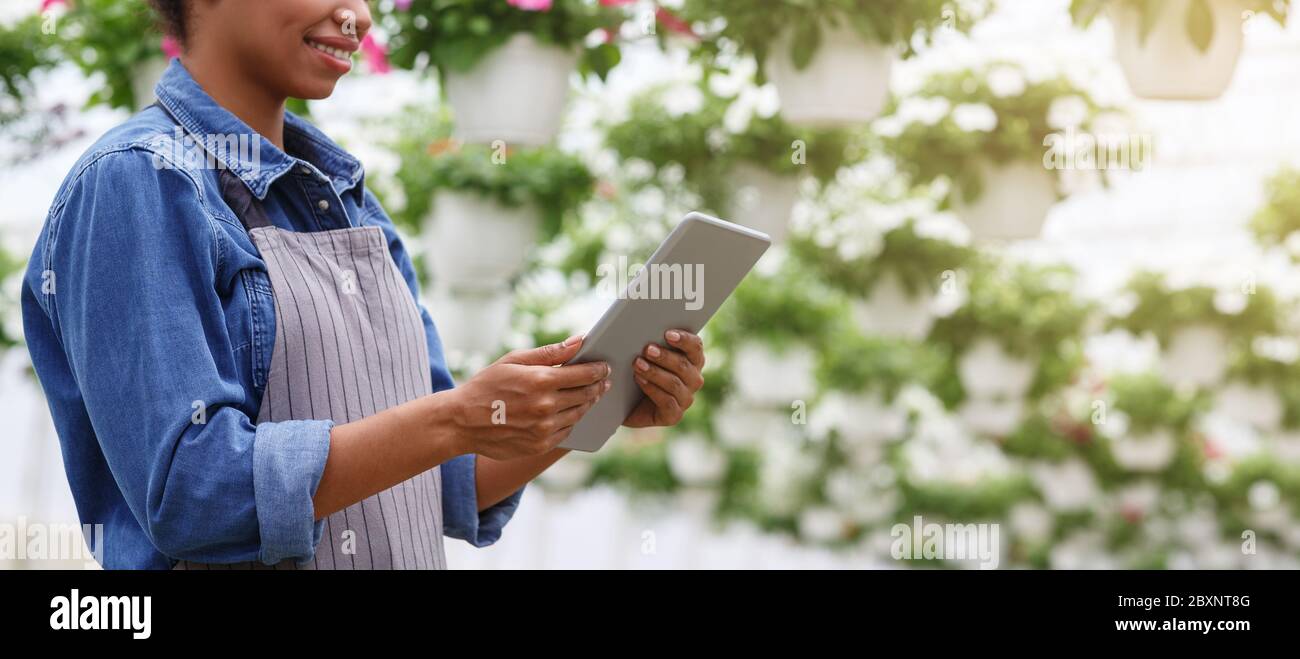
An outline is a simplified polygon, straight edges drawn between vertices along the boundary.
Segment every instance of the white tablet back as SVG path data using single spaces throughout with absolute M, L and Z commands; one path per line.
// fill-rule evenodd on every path
M 590 452 L 601 448 L 644 396 L 634 380 L 633 361 L 649 343 L 667 345 L 663 333 L 672 328 L 698 333 L 770 246 L 772 240 L 763 233 L 698 213 L 690 213 L 669 235 L 587 335 L 580 351 L 569 363 L 605 361 L 611 365 L 613 388 L 584 416 L 561 447 Z

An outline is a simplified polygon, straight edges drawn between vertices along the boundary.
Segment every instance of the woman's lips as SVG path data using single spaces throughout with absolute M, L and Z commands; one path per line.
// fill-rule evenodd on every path
M 315 38 L 309 37 L 304 39 L 304 45 L 311 49 L 331 68 L 342 73 L 348 73 L 352 67 L 351 54 L 357 50 L 357 45 L 355 41 L 339 39 L 334 37 Z

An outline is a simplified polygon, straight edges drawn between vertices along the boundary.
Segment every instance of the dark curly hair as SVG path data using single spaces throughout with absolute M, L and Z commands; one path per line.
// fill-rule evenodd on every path
M 187 35 L 187 0 L 149 0 L 149 4 L 156 14 L 163 30 L 183 43 Z

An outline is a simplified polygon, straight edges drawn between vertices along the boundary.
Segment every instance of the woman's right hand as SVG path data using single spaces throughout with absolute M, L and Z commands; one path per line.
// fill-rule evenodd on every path
M 582 344 L 582 336 L 574 336 L 564 342 L 527 350 L 516 350 L 504 356 L 455 389 L 456 402 L 453 420 L 466 452 L 475 453 L 499 460 L 506 460 L 542 454 L 554 448 L 568 437 L 573 427 L 610 387 L 608 363 L 594 362 L 565 366 L 561 365 L 576 355 Z

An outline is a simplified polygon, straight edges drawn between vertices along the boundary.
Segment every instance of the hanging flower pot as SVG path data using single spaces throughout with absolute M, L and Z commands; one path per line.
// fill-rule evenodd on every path
M 429 225 L 423 233 L 432 277 L 436 284 L 460 288 L 479 288 L 494 290 L 510 281 L 522 268 L 531 250 L 538 241 L 541 221 L 538 211 L 530 203 L 514 209 L 470 192 L 444 191 L 437 194 Z
M 131 86 L 137 109 L 141 109 L 153 103 L 156 99 L 154 89 L 169 65 L 169 59 L 160 54 L 155 57 L 151 57 L 134 65 L 132 69 Z
M 726 453 L 699 435 L 690 434 L 677 437 L 667 443 L 667 460 L 670 470 L 677 481 L 688 487 L 705 487 L 714 485 L 720 481 L 726 473 L 728 460 Z
M 1249 424 L 1261 431 L 1273 432 L 1279 429 L 1284 415 L 1284 404 L 1276 390 L 1267 387 L 1239 381 L 1234 381 L 1224 386 L 1216 395 L 1215 409 L 1220 412 L 1237 421 Z
M 964 424 L 971 430 L 977 433 L 994 437 L 1006 437 L 1019 426 L 1024 414 L 1024 402 L 1023 398 L 989 399 L 969 398 L 962 404 L 959 414 Z
M 1036 368 L 1035 362 L 1008 354 L 995 339 L 983 337 L 974 342 L 970 348 L 959 358 L 958 371 L 964 389 L 969 398 L 983 400 L 1002 398 L 1022 398 L 1028 391 L 1034 379 Z
M 889 92 L 890 76 L 895 56 L 892 47 L 868 41 L 846 25 L 823 30 L 819 47 L 805 67 L 799 68 L 791 57 L 792 35 L 787 33 L 777 40 L 765 61 L 767 75 L 777 88 L 781 101 L 781 115 L 792 124 L 811 127 L 830 127 L 863 124 L 875 118 L 883 108 Z
M 1205 387 L 1220 383 L 1228 367 L 1228 337 L 1223 330 L 1209 324 L 1197 324 L 1179 328 L 1173 332 L 1168 343 L 1161 352 L 1161 372 L 1171 384 L 1183 387 Z
M 1176 445 L 1173 435 L 1167 430 L 1158 430 L 1141 435 L 1127 435 L 1112 441 L 1110 445 L 1112 456 L 1119 465 L 1131 471 L 1155 472 L 1162 470 L 1170 464 L 1176 451 Z
M 788 232 L 788 224 L 795 204 L 799 195 L 800 180 L 798 176 L 777 174 L 748 163 L 741 163 L 734 169 L 733 178 L 735 189 L 731 212 L 731 221 L 762 231 L 778 243 L 783 241 Z
M 1151 7 L 1142 7 L 1138 3 L 1110 2 L 1108 8 L 1114 31 L 1116 54 L 1130 88 L 1136 96 L 1149 99 L 1186 100 L 1207 100 L 1219 97 L 1229 86 L 1243 45 L 1242 13 L 1249 6 L 1240 0 L 1169 0 L 1163 3 L 1145 3 Z M 1157 12 L 1156 16 L 1144 17 L 1142 12 Z
M 550 142 L 560 129 L 569 91 L 570 79 L 578 60 L 578 52 L 540 43 L 532 34 L 517 33 L 466 73 L 448 71 L 443 79 L 447 100 L 453 110 L 456 136 L 468 142 L 489 143 L 500 139 L 509 144 L 538 145 Z
M 434 285 L 430 311 L 436 322 L 440 338 L 445 348 L 465 354 L 484 355 L 497 353 L 504 343 L 510 329 L 513 306 L 513 296 L 508 286 L 503 285 L 491 290 L 478 287 L 459 289 L 443 285 Z
M 1002 165 L 985 163 L 979 168 L 983 184 L 982 193 L 974 200 L 964 200 L 959 193 L 954 196 L 954 210 L 970 229 L 973 239 L 985 241 L 1013 241 L 1033 238 L 1039 235 L 1050 210 L 1058 201 L 1056 178 L 1052 172 L 1044 168 L 1040 162 L 1014 162 Z
M 815 383 L 812 368 L 816 357 L 810 348 L 800 345 L 792 345 L 779 350 L 767 344 L 751 341 L 737 348 L 734 358 L 734 378 L 739 396 L 748 402 L 787 409 L 795 400 L 809 400 L 815 394 Z
M 786 432 L 793 427 L 791 415 L 793 411 L 791 407 L 779 408 L 756 406 L 733 396 L 714 411 L 712 422 L 714 431 L 722 444 L 734 448 L 748 448 Z
M 911 340 L 921 340 L 928 334 L 934 322 L 934 294 L 927 288 L 922 288 L 913 293 L 907 291 L 897 275 L 891 272 L 881 276 L 864 299 L 853 302 L 853 316 L 860 330 L 868 336 L 881 336 Z
M 826 431 L 834 430 L 845 444 L 852 447 L 875 444 L 902 437 L 907 427 L 908 413 L 902 406 L 889 404 L 879 392 L 849 393 L 834 391 L 825 395 L 815 409 L 811 423 L 817 436 L 824 435 Z

